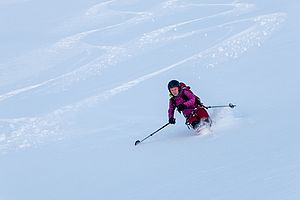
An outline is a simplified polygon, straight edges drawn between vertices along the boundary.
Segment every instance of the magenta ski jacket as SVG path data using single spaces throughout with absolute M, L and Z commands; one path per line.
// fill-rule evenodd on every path
M 175 110 L 176 107 L 172 104 L 175 103 L 177 107 L 179 105 L 182 104 L 183 104 L 188 108 L 183 110 L 183 115 L 187 118 L 196 106 L 195 104 L 196 98 L 196 97 L 192 92 L 191 90 L 185 89 L 181 89 L 180 94 L 179 92 L 178 96 L 170 98 L 169 102 L 168 117 L 173 119 Z M 187 101 L 185 99 L 183 96 L 183 95 L 186 97 Z M 173 98 L 174 100 L 171 99 Z

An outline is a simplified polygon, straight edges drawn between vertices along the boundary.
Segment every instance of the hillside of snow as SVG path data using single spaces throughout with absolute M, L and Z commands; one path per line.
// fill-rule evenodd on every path
M 126 199 L 160 199 L 251 200 L 255 199 L 290 200 L 300 199 L 300 143 L 299 129 L 300 95 L 298 87 L 300 83 L 299 55 L 300 39 L 299 12 L 300 2 L 296 1 L 220 0 L 155 0 L 151 1 L 129 0 L 90 0 L 81 2 L 50 0 L 43 1 L 31 0 L 0 0 L 0 200 Z M 139 145 L 134 147 L 134 142 L 147 136 L 168 122 L 167 113 L 169 99 L 167 84 L 172 79 L 183 81 L 199 96 L 205 105 L 225 105 L 231 102 L 237 105 L 235 109 L 225 108 L 208 109 L 214 123 L 210 133 L 200 136 L 187 128 L 181 115 L 176 113 L 177 124 L 168 126 Z

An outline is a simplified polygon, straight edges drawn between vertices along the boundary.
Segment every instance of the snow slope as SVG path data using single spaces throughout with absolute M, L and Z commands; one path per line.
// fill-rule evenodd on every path
M 211 1 L 177 0 L 144 2 L 135 0 L 129 1 L 114 0 L 104 1 L 91 0 L 82 2 L 64 1 L 52 1 L 17 0 L 13 1 L 0 1 L 1 32 L 0 37 L 0 145 L 0 200 L 19 199 L 215 199 L 300 199 L 300 170 L 298 122 L 300 109 L 298 88 L 300 77 L 298 66 L 299 60 L 299 5 L 297 1 L 284 2 L 279 0 L 268 2 L 260 2 L 256 0 L 234 1 L 221 0 Z M 223 109 L 208 110 L 216 123 L 211 134 L 196 137 L 184 124 L 184 119 L 177 113 L 177 124 L 166 128 L 135 148 L 134 141 L 148 135 L 167 122 L 168 95 L 166 85 L 170 79 L 178 79 L 187 83 L 206 105 L 217 105 L 232 102 L 238 105 L 235 110 Z

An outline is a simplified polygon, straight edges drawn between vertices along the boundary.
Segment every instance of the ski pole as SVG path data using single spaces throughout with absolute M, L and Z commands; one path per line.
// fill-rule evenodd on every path
M 135 142 L 135 146 L 139 144 L 145 140 L 152 136 L 156 133 L 158 132 L 170 124 L 171 123 L 168 123 L 166 124 L 154 132 L 149 135 L 143 139 L 142 140 L 138 140 Z
M 202 106 L 207 109 L 212 108 L 216 108 L 225 107 L 229 107 L 233 109 L 233 108 L 237 106 L 231 103 L 228 104 L 230 105 L 223 105 L 225 106 L 221 105 L 223 106 L 218 105 L 214 106 Z

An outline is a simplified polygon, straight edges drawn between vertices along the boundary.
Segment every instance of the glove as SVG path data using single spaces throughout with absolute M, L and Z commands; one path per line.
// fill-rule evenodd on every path
M 176 122 L 175 118 L 169 118 L 169 123 L 171 124 L 175 124 Z
M 202 107 L 206 109 L 208 109 L 208 107 L 207 107 L 202 103 L 200 103 L 200 107 Z
M 181 104 L 177 106 L 177 110 L 180 112 L 181 112 L 185 109 L 188 108 L 183 104 Z

